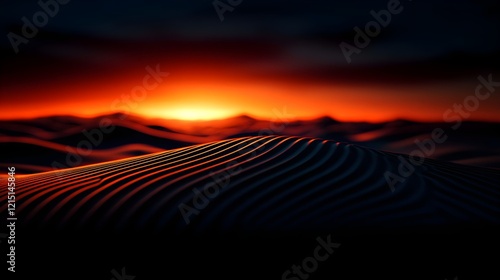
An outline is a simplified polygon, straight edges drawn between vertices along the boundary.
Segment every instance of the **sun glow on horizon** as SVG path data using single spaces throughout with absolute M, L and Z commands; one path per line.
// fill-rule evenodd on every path
M 227 118 L 237 115 L 237 112 L 232 112 L 228 110 L 211 108 L 177 108 L 169 109 L 167 108 L 163 110 L 148 110 L 148 115 L 162 118 L 167 119 L 172 119 L 193 121 L 202 120 L 214 120 Z
M 20 99 L 24 108 L 4 106 L 0 112 L 0 119 L 31 118 L 55 115 L 69 115 L 87 117 L 99 116 L 117 112 L 151 118 L 192 121 L 220 120 L 245 115 L 264 120 L 271 120 L 285 116 L 289 120 L 306 120 L 325 116 L 329 116 L 339 121 L 355 121 L 382 122 L 397 119 L 407 119 L 417 121 L 442 121 L 444 112 L 456 103 L 461 103 L 470 93 L 466 83 L 462 84 L 424 85 L 408 87 L 399 85 L 320 84 L 301 80 L 275 81 L 247 78 L 221 80 L 219 77 L 198 75 L 196 80 L 192 79 L 193 72 L 185 73 L 178 73 L 148 92 L 143 98 L 132 95 L 131 89 L 135 88 L 139 79 L 124 79 L 90 83 L 78 87 L 74 85 L 60 84 L 38 90 L 33 88 L 21 89 L 12 92 L 16 95 L 22 95 L 23 91 L 31 91 L 39 93 L 38 97 Z M 496 107 L 498 96 L 492 96 L 491 100 L 481 103 L 480 109 L 471 116 L 470 120 L 500 121 L 500 116 Z M 422 97 L 421 92 L 442 97 L 429 100 Z

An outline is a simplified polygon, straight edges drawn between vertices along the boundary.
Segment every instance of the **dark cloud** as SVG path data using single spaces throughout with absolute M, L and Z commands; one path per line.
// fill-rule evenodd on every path
M 342 41 L 353 45 L 354 27 L 364 28 L 365 24 L 373 20 L 370 10 L 386 9 L 388 1 L 255 1 L 245 0 L 231 12 L 226 12 L 222 23 L 211 1 L 72 1 L 59 7 L 59 12 L 26 44 L 21 44 L 19 54 L 15 54 L 7 37 L 8 32 L 20 34 L 23 16 L 30 17 L 41 8 L 36 1 L 7 1 L 2 4 L 2 22 L 4 37 L 0 46 L 4 57 L 1 80 L 4 85 L 47 82 L 47 77 L 81 77 L 103 75 L 110 71 L 120 71 L 160 59 L 181 64 L 185 62 L 202 64 L 208 61 L 249 74 L 277 79 L 283 76 L 316 80 L 349 83 L 419 83 L 428 81 L 460 79 L 465 76 L 474 76 L 481 72 L 498 72 L 500 44 L 499 32 L 500 27 L 499 6 L 495 1 L 401 1 L 402 13 L 392 16 L 391 20 L 360 54 L 353 54 L 351 64 L 347 63 L 339 45 Z

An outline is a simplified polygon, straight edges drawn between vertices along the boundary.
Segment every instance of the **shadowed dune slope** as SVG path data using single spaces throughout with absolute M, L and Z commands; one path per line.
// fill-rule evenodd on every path
M 429 228 L 445 225 L 498 225 L 500 221 L 500 171 L 429 160 L 415 167 L 415 172 L 403 181 L 396 184 L 392 193 L 384 174 L 399 174 L 403 159 L 408 160 L 406 156 L 382 152 L 354 145 L 310 138 L 269 136 L 265 137 L 246 137 L 203 144 L 120 160 L 59 171 L 20 176 L 17 180 L 17 215 L 23 226 L 68 228 L 129 229 L 141 229 L 180 232 L 228 231 L 271 232 L 292 231 L 299 232 L 361 228 L 396 228 L 410 226 Z M 6 211 L 7 188 L 0 190 L 2 213 Z
M 189 121 L 154 119 L 148 119 L 138 116 L 119 114 L 112 114 L 88 118 L 69 116 L 57 116 L 18 120 L 0 120 L 0 153 L 2 157 L 0 168 L 15 166 L 18 174 L 32 174 L 62 168 L 68 168 L 150 154 L 156 152 L 234 138 L 269 135 L 309 137 L 352 143 L 378 150 L 404 154 L 410 154 L 415 151 L 421 151 L 429 157 L 438 160 L 482 167 L 500 169 L 500 134 L 496 133 L 500 128 L 500 123 L 476 122 L 464 122 L 456 129 L 452 128 L 452 124 L 443 122 L 423 123 L 404 120 L 397 120 L 381 123 L 351 122 L 340 122 L 328 117 L 306 120 L 288 120 L 284 118 L 268 120 L 260 120 L 244 115 L 225 119 L 208 121 Z M 445 142 L 441 143 L 428 142 L 432 139 L 432 132 L 438 128 L 444 131 Z

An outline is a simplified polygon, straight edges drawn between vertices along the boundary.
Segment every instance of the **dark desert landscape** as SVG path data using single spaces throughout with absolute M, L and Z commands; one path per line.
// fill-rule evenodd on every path
M 43 0 L 1 3 L 5 39 L 0 46 L 3 54 L 0 82 L 0 208 L 1 217 L 0 248 L 6 280 L 36 277 L 51 279 L 347 279 L 496 279 L 500 274 L 498 268 L 500 244 L 500 41 L 499 4 L 493 1 L 337 1 L 333 3 L 293 1 L 133 1 L 117 2 Z

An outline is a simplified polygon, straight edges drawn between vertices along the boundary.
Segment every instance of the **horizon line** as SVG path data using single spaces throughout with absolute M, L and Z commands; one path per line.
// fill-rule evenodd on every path
M 69 117 L 85 119 L 92 119 L 108 117 L 116 115 L 124 115 L 129 117 L 138 118 L 146 120 L 159 120 L 164 121 L 187 122 L 197 123 L 221 121 L 239 118 L 249 118 L 258 121 L 271 121 L 271 118 L 261 117 L 252 114 L 246 113 L 235 114 L 231 116 L 211 119 L 195 119 L 167 118 L 159 116 L 149 116 L 141 114 L 133 114 L 117 111 L 119 112 L 114 112 L 94 114 L 51 114 L 34 116 L 30 117 L 0 118 L 0 122 L 7 121 L 26 121 L 46 118 L 65 117 Z M 438 120 L 406 118 L 402 117 L 396 117 L 391 119 L 375 121 L 366 120 L 342 120 L 331 115 L 323 114 L 312 117 L 302 117 L 304 118 L 293 117 L 287 120 L 294 122 L 319 120 L 327 118 L 340 123 L 369 123 L 376 124 L 402 121 L 418 123 L 443 123 L 447 122 L 443 119 Z M 471 118 L 463 121 L 464 122 L 500 123 L 500 121 L 478 119 Z M 123 118 L 124 121 L 127 118 Z

